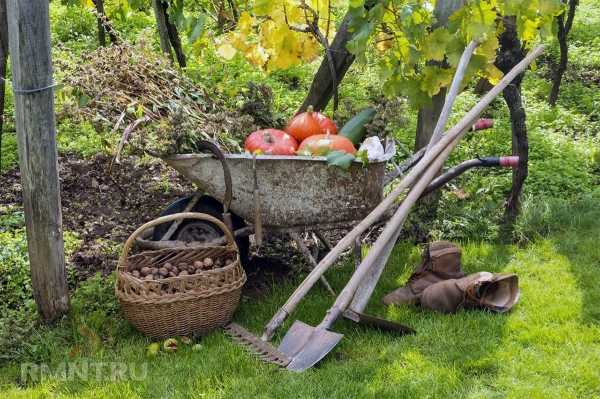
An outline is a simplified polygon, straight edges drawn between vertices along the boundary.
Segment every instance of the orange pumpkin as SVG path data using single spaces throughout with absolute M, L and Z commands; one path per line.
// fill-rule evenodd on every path
M 321 113 L 313 111 L 312 106 L 309 106 L 307 111 L 294 116 L 289 122 L 285 130 L 288 133 L 300 141 L 317 134 L 324 134 L 328 133 L 333 134 L 337 134 L 337 127 L 333 121 Z
M 298 152 L 299 155 L 308 155 L 321 156 L 326 155 L 330 152 L 335 151 L 342 151 L 351 154 L 356 154 L 356 149 L 351 141 L 347 138 L 339 135 L 323 134 L 310 136 L 301 142 Z

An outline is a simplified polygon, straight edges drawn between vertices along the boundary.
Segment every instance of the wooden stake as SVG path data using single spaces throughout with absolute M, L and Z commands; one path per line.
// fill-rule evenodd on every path
M 47 322 L 53 321 L 69 310 L 69 302 L 63 244 L 61 207 L 58 174 L 54 106 L 48 0 L 7 0 L 9 42 L 12 64 L 14 101 L 26 226 L 33 293 L 41 317 Z

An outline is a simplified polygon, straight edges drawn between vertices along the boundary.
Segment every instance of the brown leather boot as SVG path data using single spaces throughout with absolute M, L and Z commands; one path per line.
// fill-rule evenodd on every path
M 421 294 L 421 307 L 446 313 L 453 313 L 462 308 L 484 309 L 500 313 L 507 312 L 518 302 L 520 292 L 518 286 L 518 277 L 514 274 L 498 274 L 486 272 L 478 272 L 459 279 L 452 279 L 443 281 L 430 285 Z
M 457 279 L 465 276 L 461 269 L 461 250 L 454 244 L 447 241 L 436 241 L 428 245 L 423 252 L 421 263 L 410 277 L 406 285 L 397 289 L 383 297 L 383 303 L 387 305 L 414 304 L 418 304 L 421 293 L 429 286 L 440 281 L 450 279 Z

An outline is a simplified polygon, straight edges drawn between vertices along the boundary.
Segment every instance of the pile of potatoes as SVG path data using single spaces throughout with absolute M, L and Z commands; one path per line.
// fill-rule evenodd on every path
M 129 273 L 135 277 L 144 280 L 157 280 L 180 276 L 194 275 L 203 271 L 215 269 L 230 265 L 236 259 L 231 255 L 228 257 L 215 258 L 207 257 L 202 260 L 193 261 L 193 264 L 181 263 L 174 265 L 170 263 L 166 263 L 161 267 L 143 267 L 139 269 L 130 270 Z

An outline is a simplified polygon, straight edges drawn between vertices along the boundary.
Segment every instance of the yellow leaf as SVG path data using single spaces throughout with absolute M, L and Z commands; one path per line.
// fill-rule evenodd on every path
M 246 11 L 242 12 L 239 18 L 238 25 L 240 33 L 247 35 L 249 35 L 252 31 L 252 27 L 254 20 L 250 14 Z
M 81 6 L 85 8 L 94 8 L 95 6 L 93 0 L 80 0 L 81 2 Z
M 499 43 L 496 35 L 489 35 L 486 40 L 479 45 L 476 49 L 475 53 L 483 56 L 490 60 L 494 59 L 496 56 L 496 52 L 499 46 Z
M 230 43 L 223 43 L 218 47 L 216 51 L 217 55 L 227 60 L 231 60 L 235 55 L 237 51 L 236 50 Z
M 534 19 L 527 19 L 523 21 L 521 28 L 521 36 L 524 42 L 531 42 L 536 38 L 539 18 Z
M 492 85 L 496 85 L 502 78 L 504 75 L 495 65 L 490 63 L 491 64 L 488 64 L 485 70 L 485 75 L 487 79 Z
M 412 19 L 413 23 L 417 25 L 423 22 L 423 18 L 421 14 L 418 12 L 413 12 L 412 17 Z
M 253 64 L 263 69 L 269 58 L 268 54 L 264 50 L 262 47 L 254 47 L 248 52 L 246 52 L 246 59 Z

